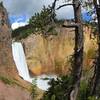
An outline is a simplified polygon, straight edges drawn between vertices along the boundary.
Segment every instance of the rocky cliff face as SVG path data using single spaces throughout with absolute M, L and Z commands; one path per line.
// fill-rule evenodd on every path
M 69 63 L 69 59 L 73 53 L 74 51 L 74 30 L 72 29 L 67 29 L 59 27 L 58 26 L 59 32 L 60 33 L 56 36 L 52 36 L 47 39 L 47 40 L 42 37 L 43 36 L 32 34 L 26 38 L 22 40 L 22 41 L 24 45 L 26 55 L 27 63 L 31 72 L 35 75 L 48 74 L 56 73 L 59 74 L 66 74 L 68 71 L 71 65 Z M 90 66 L 92 62 L 91 61 L 93 60 L 91 60 L 95 55 L 95 51 L 97 47 L 96 42 L 96 38 L 94 39 L 90 39 L 91 28 L 85 27 L 84 28 L 84 54 L 85 58 L 84 62 L 85 66 L 84 68 L 86 68 Z
M 23 44 L 24 44 L 25 50 L 26 55 L 27 63 L 31 72 L 35 75 L 48 74 L 60 74 L 64 73 L 63 74 L 67 72 L 66 65 L 68 55 L 69 56 L 73 53 L 74 43 L 74 31 L 73 33 L 72 29 L 67 29 L 59 27 L 57 29 L 59 32 L 57 36 L 51 36 L 46 39 L 44 38 L 40 35 L 38 35 L 32 34 L 25 39 L 22 40 Z M 67 66 L 69 66 L 68 64 Z
M 30 95 L 30 91 L 29 91 L 26 89 L 31 87 L 31 85 L 30 84 L 19 77 L 17 73 L 15 65 L 13 59 L 12 53 L 12 49 L 11 45 L 12 43 L 11 32 L 11 28 L 8 20 L 8 16 L 7 12 L 2 3 L 0 3 L 0 100 L 32 100 Z M 7 84 L 12 81 L 10 80 L 13 80 L 14 82 L 16 78 L 16 83 L 18 84 Z M 8 83 L 5 83 L 6 82 Z
M 11 72 L 12 69 L 14 69 L 14 64 L 12 56 L 11 45 L 11 41 L 12 43 L 11 38 L 11 30 L 8 19 L 8 16 L 7 12 L 2 3 L 0 3 L 0 73 L 3 72 L 7 71 L 8 70 Z

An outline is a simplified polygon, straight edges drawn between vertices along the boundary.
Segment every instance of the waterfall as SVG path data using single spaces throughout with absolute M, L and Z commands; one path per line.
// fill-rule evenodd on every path
M 21 43 L 19 42 L 15 42 L 11 44 L 13 45 L 12 46 L 13 58 L 14 60 L 19 74 L 23 79 L 27 81 L 32 82 L 32 80 L 29 75 L 29 73 L 26 61 L 24 51 Z
M 17 71 L 18 69 L 18 74 L 25 80 L 32 83 L 32 79 L 33 81 L 35 78 L 31 78 L 29 74 L 28 66 L 27 65 L 24 52 L 22 44 L 19 42 L 13 42 L 12 45 L 12 52 L 14 61 L 16 65 Z M 43 78 L 51 78 L 49 79 L 54 78 L 56 78 L 56 76 L 52 76 L 43 75 L 36 77 L 36 80 L 37 87 L 38 87 L 43 90 L 47 90 L 49 88 L 48 81 L 50 80 L 43 80 Z

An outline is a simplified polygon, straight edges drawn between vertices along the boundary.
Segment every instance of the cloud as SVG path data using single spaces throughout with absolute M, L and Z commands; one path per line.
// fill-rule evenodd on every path
M 0 0 L 1 1 L 3 1 L 5 6 L 6 7 L 8 12 L 9 12 L 9 16 L 19 16 L 24 15 L 28 17 L 26 18 L 29 18 L 37 12 L 39 12 L 43 6 L 43 5 L 47 5 L 45 6 L 50 5 L 51 5 L 54 0 L 37 0 L 39 1 L 35 0 Z M 63 19 L 65 16 L 69 16 L 69 17 L 73 16 L 72 8 L 68 7 L 67 8 L 63 7 L 65 8 L 56 12 L 59 13 L 57 15 L 60 19 L 62 15 Z M 57 2 L 57 6 L 61 5 L 62 3 L 63 5 L 64 0 L 59 0 L 59 2 Z
M 37 0 L 39 1 L 35 0 L 0 0 L 1 1 L 3 1 L 4 5 L 6 8 L 9 14 L 10 23 L 13 25 L 11 25 L 13 29 L 15 29 L 21 26 L 23 26 L 27 24 L 27 20 L 33 15 L 37 12 L 40 12 L 42 7 L 43 7 L 43 5 L 47 6 L 53 4 L 51 3 L 55 0 Z M 62 18 L 64 19 L 69 18 L 73 18 L 73 11 L 72 7 L 65 7 L 63 8 L 58 11 L 56 11 L 57 13 L 57 18 L 61 19 Z M 57 2 L 57 6 L 58 6 L 64 3 L 64 0 L 59 0 L 59 2 Z
M 14 22 L 11 26 L 13 30 L 18 28 L 19 27 L 24 26 L 28 23 L 26 22 Z
M 21 16 L 17 17 L 15 16 L 11 16 L 13 17 L 9 18 L 13 20 L 9 22 L 12 22 L 12 25 L 11 26 L 13 30 L 19 27 L 24 26 L 29 23 L 28 22 L 28 21 L 26 17 L 25 16 Z
M 63 8 L 59 9 L 61 10 L 56 11 L 57 15 L 57 18 L 60 19 L 70 19 L 74 18 L 74 16 L 73 7 L 65 7 Z
M 31 15 L 38 11 L 40 11 L 43 5 L 45 4 L 46 5 L 50 3 L 46 1 L 49 1 L 47 0 L 38 0 L 40 1 L 34 0 L 4 0 L 4 3 L 7 9 L 11 16 L 12 15 L 16 15 L 17 16 L 22 14 L 26 14 L 30 16 Z M 51 3 L 52 0 L 51 1 L 49 0 Z

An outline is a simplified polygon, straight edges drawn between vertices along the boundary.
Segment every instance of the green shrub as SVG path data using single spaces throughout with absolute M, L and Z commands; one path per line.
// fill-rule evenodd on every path
M 66 100 L 64 99 L 69 100 L 69 94 L 73 87 L 72 84 L 73 84 L 73 80 L 72 82 L 73 78 L 70 76 L 63 76 L 59 78 L 58 77 L 55 81 L 54 79 L 50 80 L 49 85 L 50 85 L 50 89 L 49 87 L 48 91 L 46 91 L 43 97 L 43 100 Z M 77 100 L 94 100 L 96 99 L 92 99 L 95 97 L 90 97 L 90 88 L 87 81 L 85 80 L 83 81 L 81 81 L 80 86 L 79 92 Z
M 56 79 L 51 79 L 49 83 L 50 87 L 48 90 L 48 92 L 47 90 L 43 97 L 43 100 L 65 100 L 66 97 L 66 100 L 69 100 L 68 97 L 69 94 L 68 94 L 72 87 L 72 77 L 68 76 L 63 76 L 61 77 L 60 77 Z
M 24 26 L 23 26 L 16 29 L 12 31 L 12 37 L 15 38 L 17 39 L 15 40 L 20 40 L 20 39 L 28 37 L 30 34 L 34 33 L 32 28 L 29 24 Z
M 95 96 L 92 96 L 88 97 L 88 100 L 100 100 L 100 99 L 96 99 L 96 97 Z
M 87 81 L 86 80 L 82 80 L 84 81 L 81 81 L 80 86 L 78 98 L 78 100 L 87 100 L 90 94 L 90 88 Z
M 15 83 L 13 80 L 4 76 L 0 76 L 0 80 L 6 84 L 11 85 Z
M 32 99 L 33 99 L 37 96 L 36 91 L 36 79 L 32 80 L 31 93 Z

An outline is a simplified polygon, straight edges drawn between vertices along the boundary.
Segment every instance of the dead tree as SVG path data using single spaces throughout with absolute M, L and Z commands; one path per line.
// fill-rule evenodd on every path
M 73 87 L 70 92 L 69 94 L 70 94 L 69 100 L 77 100 L 77 97 L 80 85 L 81 77 L 82 73 L 83 61 L 83 47 L 84 49 L 83 43 L 84 45 L 83 40 L 83 28 L 82 24 L 81 11 L 81 4 L 79 0 L 73 0 L 73 3 L 71 4 L 66 4 L 62 5 L 56 9 L 60 9 L 62 7 L 72 5 L 74 9 L 75 23 L 76 24 L 67 25 L 63 25 L 63 27 L 70 28 L 75 28 L 75 42 L 74 57 L 74 66 L 72 70 L 73 82 Z
M 74 55 L 75 59 L 74 57 L 75 61 L 74 59 L 74 65 L 75 65 L 73 69 L 73 77 L 74 77 L 73 81 L 74 87 L 71 93 L 72 97 L 73 95 L 72 100 L 76 100 L 77 98 L 78 92 L 80 85 L 82 71 L 83 63 L 83 46 L 84 48 L 83 43 L 83 28 L 82 24 L 81 11 L 81 4 L 79 0 L 73 0 L 73 4 L 75 4 L 73 6 L 74 10 L 75 22 L 77 25 L 77 27 L 75 29 L 75 51 Z
M 100 0 L 93 0 L 93 1 L 96 11 L 98 23 L 98 31 L 97 38 L 98 50 L 98 54 L 96 66 L 94 74 L 96 74 L 93 76 L 95 76 L 92 82 L 92 87 L 93 85 L 92 89 L 91 94 L 97 96 L 95 97 L 100 98 Z
M 83 63 L 83 46 L 84 48 L 83 43 L 83 29 L 81 15 L 81 4 L 79 0 L 73 0 L 73 4 L 75 4 L 73 6 L 74 10 L 75 22 L 77 26 L 75 28 L 75 45 L 74 60 L 74 65 L 72 75 L 73 73 L 73 88 L 70 94 L 70 100 L 76 100 L 77 98 L 78 92 L 80 85 L 82 71 Z

